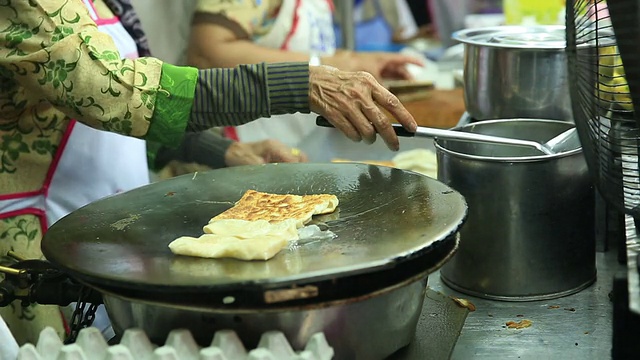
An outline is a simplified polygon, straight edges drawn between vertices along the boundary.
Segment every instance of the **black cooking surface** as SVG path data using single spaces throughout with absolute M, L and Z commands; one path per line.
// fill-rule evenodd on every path
M 99 285 L 149 291 L 209 291 L 213 289 L 250 288 L 270 288 L 350 276 L 392 268 L 398 263 L 429 253 L 429 249 L 457 232 L 466 215 L 466 204 L 461 195 L 438 181 L 415 173 L 383 167 L 352 164 L 271 164 L 259 166 L 238 167 L 188 175 L 153 184 L 95 202 L 67 216 L 52 226 L 43 240 L 42 248 L 47 259 L 82 280 Z M 208 259 L 173 255 L 167 245 L 178 236 L 199 236 L 209 219 L 232 206 L 247 189 L 276 193 L 307 194 L 330 193 L 338 196 L 340 203 L 337 213 L 317 219 L 338 235 L 335 239 L 311 242 L 286 248 L 269 261 L 243 261 L 232 259 Z M 436 259 L 425 258 L 425 269 L 438 263 L 448 254 L 439 254 Z

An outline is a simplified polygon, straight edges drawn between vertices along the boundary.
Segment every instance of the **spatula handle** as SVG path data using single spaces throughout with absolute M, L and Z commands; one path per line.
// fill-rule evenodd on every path
M 549 149 L 545 148 L 542 144 L 532 141 L 508 138 L 473 133 L 425 127 L 418 127 L 415 133 L 406 130 L 399 124 L 391 124 L 397 136 L 404 137 L 414 137 L 437 138 L 455 141 L 459 141 L 481 143 L 490 143 L 502 145 L 507 145 L 534 148 L 545 154 L 552 154 Z M 324 127 L 334 127 L 326 118 L 319 116 L 316 120 L 316 125 Z
M 392 124 L 392 126 L 397 136 L 402 137 L 414 137 L 416 134 L 405 129 L 402 125 L 398 124 Z M 321 127 L 325 127 L 334 128 L 334 125 L 330 123 L 327 119 L 322 116 L 318 116 L 316 120 L 316 125 Z

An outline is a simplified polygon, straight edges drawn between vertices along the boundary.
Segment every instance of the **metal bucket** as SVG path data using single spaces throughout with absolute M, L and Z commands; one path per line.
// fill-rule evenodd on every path
M 468 221 L 461 231 L 461 242 L 458 252 L 440 271 L 444 283 L 456 290 L 479 297 L 498 300 L 523 301 L 555 298 L 575 293 L 589 286 L 596 279 L 594 213 L 594 189 L 581 148 L 554 155 L 541 155 L 535 149 L 437 140 L 436 145 L 438 164 L 438 179 L 461 193 L 467 200 L 469 207 Z M 573 125 L 567 122 L 533 119 L 512 119 L 477 122 L 458 129 L 463 131 L 545 142 Z

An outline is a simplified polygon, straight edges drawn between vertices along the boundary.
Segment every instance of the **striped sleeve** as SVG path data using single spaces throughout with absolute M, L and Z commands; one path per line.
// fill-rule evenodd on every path
M 253 65 L 243 65 L 229 69 L 212 69 L 200 70 L 194 96 L 194 102 L 191 113 L 189 130 L 201 130 L 216 126 L 237 126 L 259 118 L 282 114 L 299 112 L 310 113 L 308 98 L 309 90 L 309 69 L 307 63 L 286 63 L 270 64 L 262 63 Z
M 270 104 L 271 115 L 276 115 L 300 112 L 305 113 L 309 113 L 309 67 L 308 63 L 283 63 L 279 64 L 270 64 L 268 67 L 268 92 Z

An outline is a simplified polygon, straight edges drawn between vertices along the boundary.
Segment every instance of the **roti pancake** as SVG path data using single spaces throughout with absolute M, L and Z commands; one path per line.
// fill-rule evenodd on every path
M 218 215 L 211 219 L 211 221 L 226 219 L 238 219 L 250 221 L 265 220 L 271 223 L 275 223 L 295 219 L 297 228 L 301 228 L 310 221 L 313 215 L 325 214 L 334 212 L 339 202 L 335 195 L 322 194 L 318 195 L 290 195 L 272 194 L 249 190 L 243 196 L 233 207 Z
M 292 219 L 273 224 L 265 220 L 257 220 L 253 221 L 234 219 L 219 219 L 212 221 L 203 228 L 204 234 L 211 234 L 236 237 L 240 239 L 249 239 L 261 236 L 272 236 L 285 238 L 287 241 L 298 240 L 298 233 L 296 225 L 296 221 Z
M 298 229 L 310 221 L 313 215 L 331 213 L 338 207 L 338 200 L 336 196 L 324 194 L 316 195 L 285 195 L 264 193 L 249 189 L 233 207 L 213 218 L 209 222 L 203 229 L 204 234 L 198 238 L 183 236 L 171 242 L 168 247 L 174 254 L 209 258 L 219 258 L 228 257 L 244 260 L 267 260 L 273 257 L 291 241 L 299 239 Z
M 198 238 L 190 237 L 181 237 L 173 241 L 168 245 L 173 254 L 209 258 L 223 258 L 228 257 L 243 260 L 268 260 L 274 256 L 287 245 L 288 241 L 284 237 L 272 236 L 259 236 L 249 239 L 242 239 L 238 237 L 208 234 L 204 234 Z

